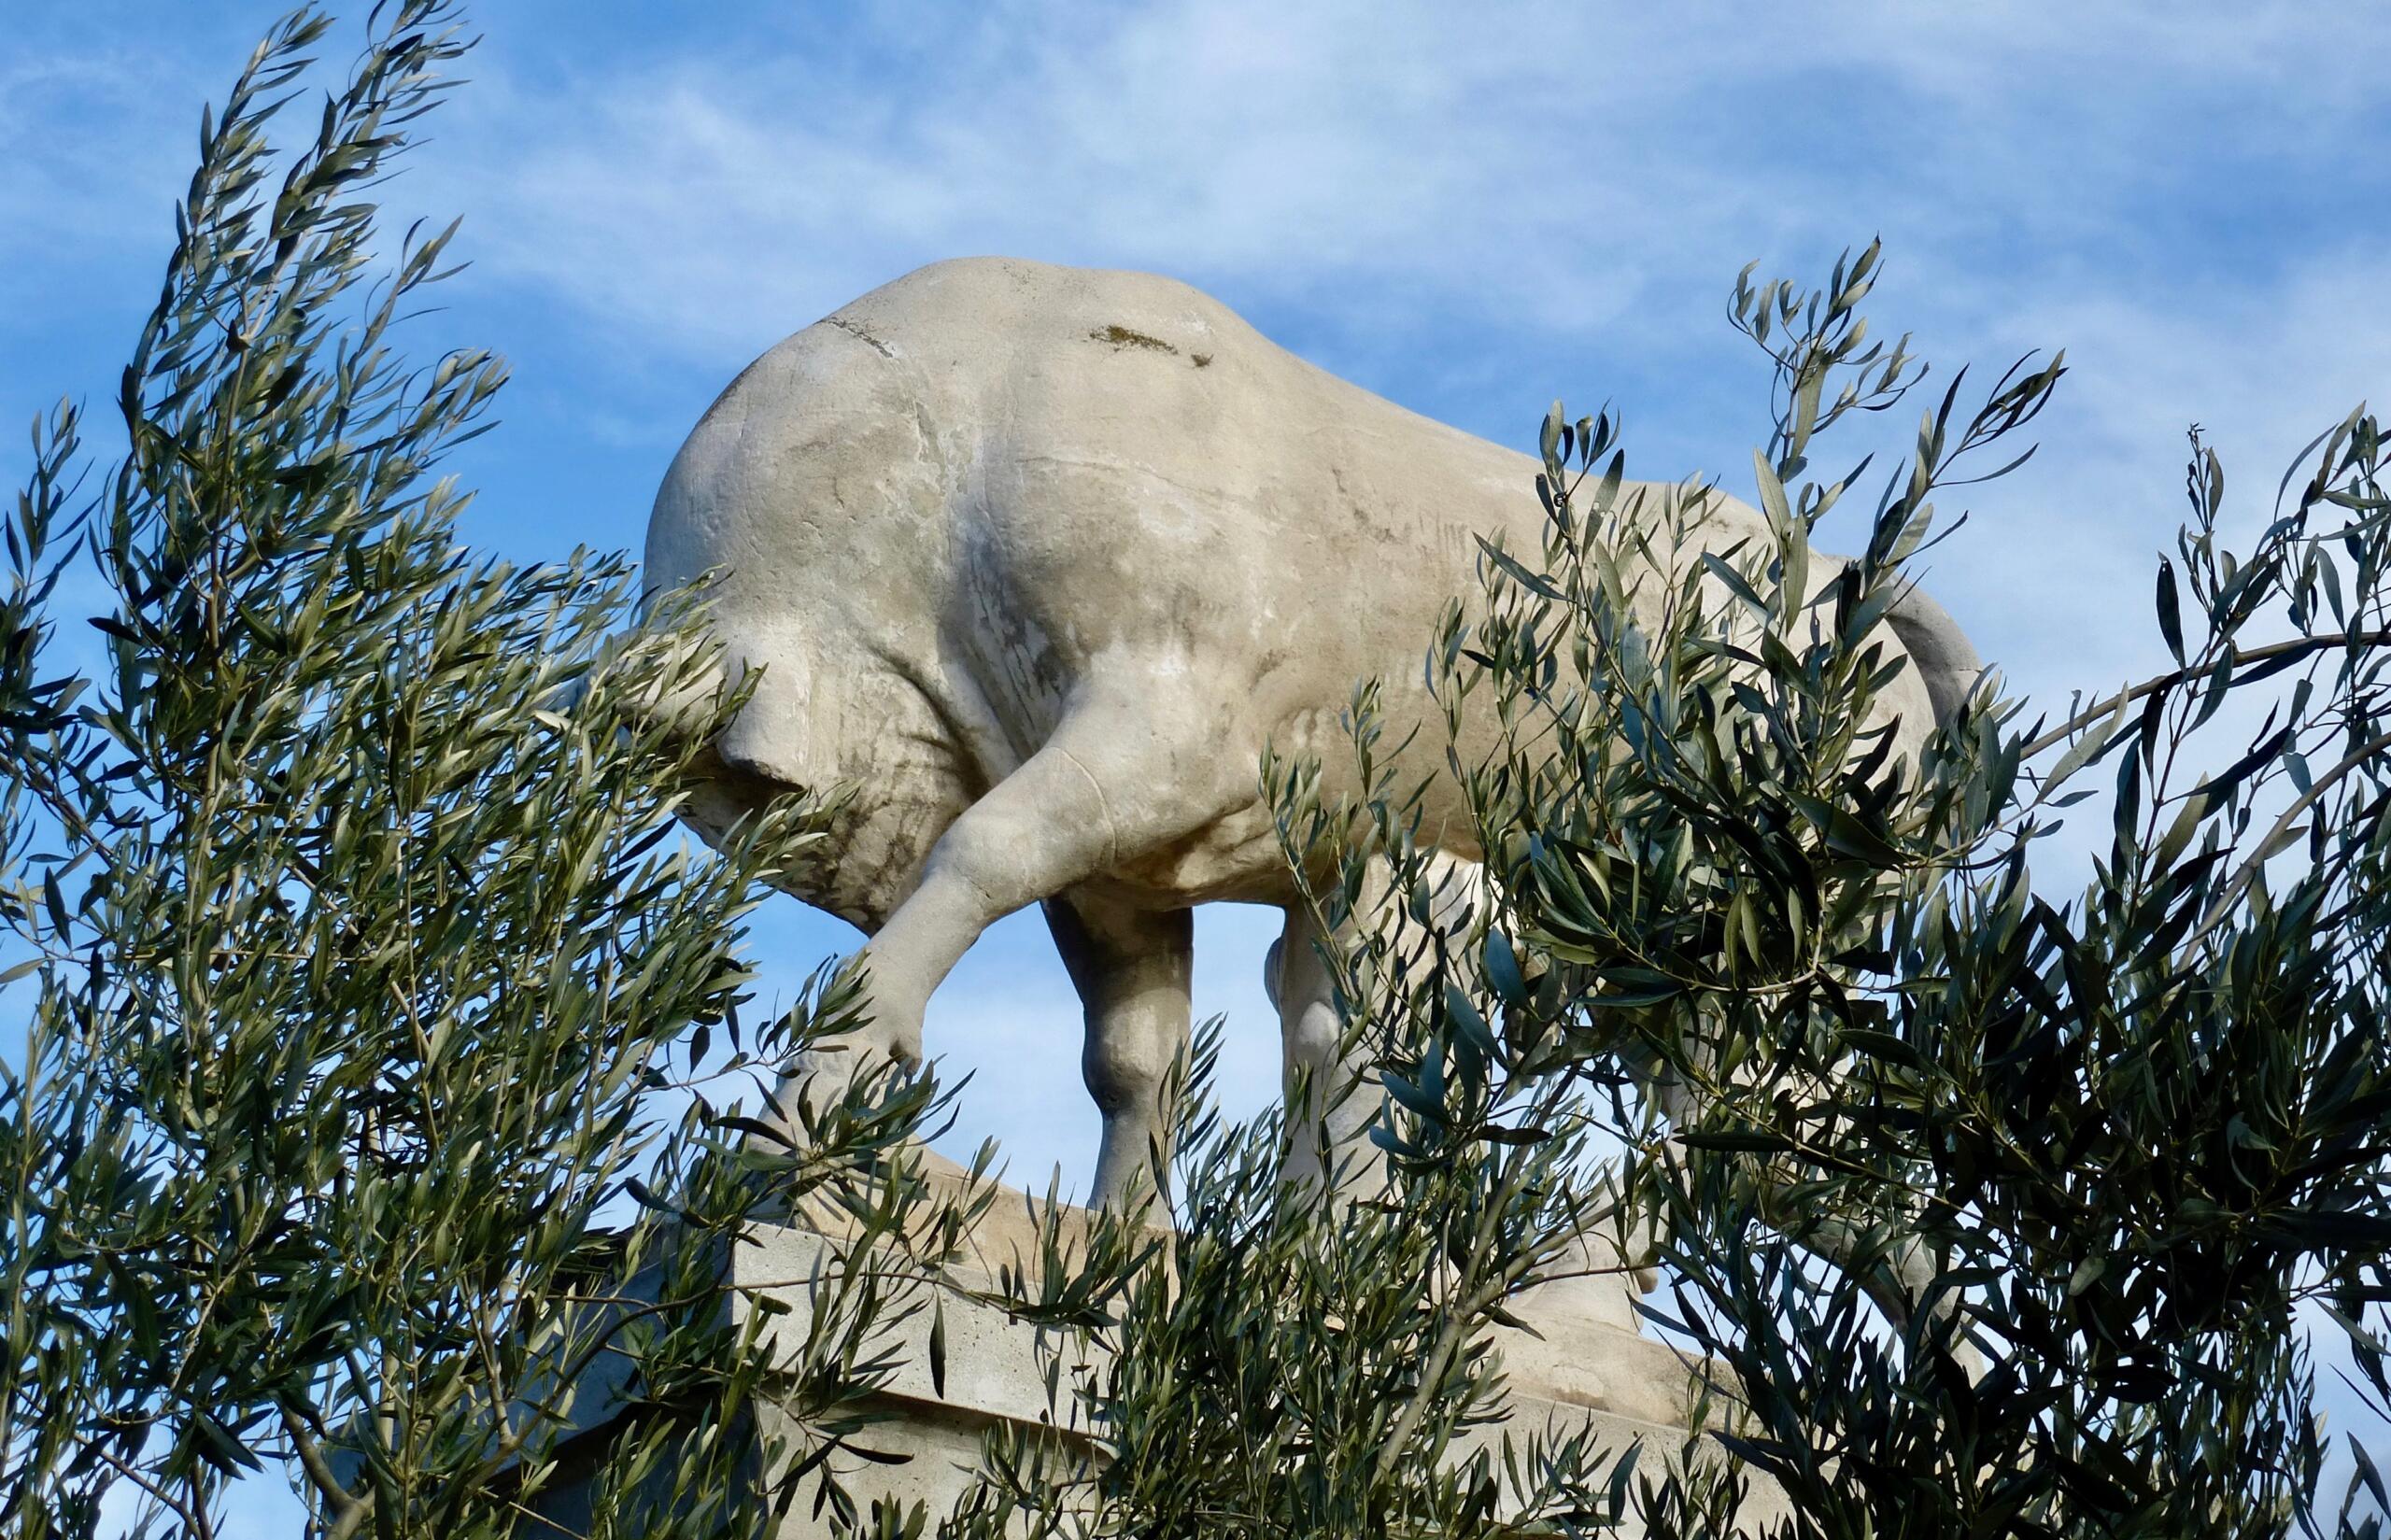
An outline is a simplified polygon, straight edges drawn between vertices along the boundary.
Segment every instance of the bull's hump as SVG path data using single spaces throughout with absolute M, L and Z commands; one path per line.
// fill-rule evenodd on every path
M 1217 490 L 1309 530 L 1328 514 L 1375 526 L 1379 542 L 1426 536 L 1440 545 L 1467 540 L 1517 504 L 1535 515 L 1532 459 L 1410 410 L 1331 374 L 1271 341 L 1225 304 L 1177 279 L 1147 273 L 1068 267 L 1009 258 L 973 257 L 937 262 L 893 281 L 836 312 L 824 324 L 919 370 L 918 387 L 946 409 L 977 418 L 980 448 L 997 439 L 1033 458 L 1112 461 L 1125 472 L 1143 470 L 1163 498 L 1201 487 L 1200 469 L 1224 476 Z
M 1224 393 L 1251 389 L 1254 374 L 1294 394 L 1309 397 L 1302 415 L 1309 427 L 1331 421 L 1367 436 L 1396 439 L 1415 454 L 1425 441 L 1445 453 L 1478 458 L 1507 478 L 1533 462 L 1460 430 L 1410 410 L 1324 370 L 1272 341 L 1224 303 L 1179 279 L 1146 272 L 1073 267 L 1005 257 L 969 257 L 938 261 L 910 273 L 843 306 L 821 323 L 847 332 L 886 356 L 910 358 L 927 368 L 978 365 L 1009 378 L 1034 373 L 1049 359 L 1104 357 L 1147 366 L 1163 376 L 1185 371 L 1192 383 Z M 1232 374 L 1206 374 L 1225 365 Z
M 1030 622 L 1073 676 L 1113 648 L 1199 654 L 1242 683 L 1308 658 L 1345 699 L 1353 673 L 1411 672 L 1444 600 L 1475 592 L 1476 535 L 1492 530 L 1532 549 L 1541 522 L 1530 459 L 1412 412 L 1322 370 L 1268 340 L 1222 303 L 1171 277 L 974 257 L 923 267 L 844 306 L 813 331 L 811 348 L 891 390 L 879 410 L 917 412 L 951 478 L 948 509 L 974 615 L 992 608 Z M 1369 585 L 1369 602 L 1350 601 L 1355 581 Z
M 1222 346 L 1268 346 L 1225 305 L 1178 280 L 1153 274 L 1068 267 L 1009 258 L 975 257 L 940 261 L 909 273 L 843 306 L 825 320 L 892 358 L 904 358 L 931 372 L 979 367 L 1005 374 L 1019 369 L 1024 355 L 1088 348 L 1106 349 L 1192 371 L 1211 367 Z
M 1219 301 L 1168 276 L 983 257 L 941 261 L 891 281 L 806 329 L 742 377 L 700 435 L 719 451 L 695 464 L 709 504 L 781 510 L 780 544 L 831 552 L 856 538 L 832 504 L 890 530 L 870 542 L 878 551 L 904 527 L 955 553 L 931 586 L 949 608 L 958 581 L 1088 659 L 1125 630 L 1190 648 L 1318 656 L 1325 668 L 1378 671 L 1415 656 L 1443 600 L 1475 590 L 1476 535 L 1493 530 L 1531 550 L 1541 526 L 1530 459 L 1408 410 L 1279 347 Z M 827 588 L 808 612 L 841 606 L 853 588 L 825 558 L 791 581 Z M 873 516 L 874 493 L 899 469 L 919 493 Z M 1368 629 L 1394 629 L 1401 659 L 1380 660 Z M 1326 603 L 1365 574 L 1372 603 Z M 753 552 L 710 548 L 709 559 L 747 566 Z
M 1188 284 L 1164 275 L 1129 270 L 1080 267 L 1001 256 L 975 256 L 935 261 L 884 285 L 855 303 L 859 306 L 934 302 L 934 295 L 978 315 L 1017 306 L 1025 310 L 1051 312 L 1075 304 L 1125 305 L 1150 316 L 1175 311 L 1200 313 L 1209 320 L 1237 319 L 1227 305 Z

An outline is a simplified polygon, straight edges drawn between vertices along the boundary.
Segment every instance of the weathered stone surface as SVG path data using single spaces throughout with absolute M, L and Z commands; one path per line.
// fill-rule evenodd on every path
M 727 389 L 681 448 L 655 504 L 645 560 L 658 587 L 715 574 L 713 621 L 734 670 L 763 669 L 753 698 L 717 743 L 715 772 L 692 816 L 714 831 L 775 791 L 844 784 L 858 793 L 825 859 L 793 881 L 796 892 L 866 929 L 874 1012 L 856 1052 L 918 1056 L 924 1002 L 983 928 L 1008 911 L 1041 902 L 1087 1010 L 1086 1080 L 1105 1118 L 1094 1194 L 1108 1202 L 1126 1188 L 1164 1132 L 1155 1091 L 1189 1030 L 1190 905 L 1237 898 L 1287 909 L 1275 981 L 1287 1067 L 1326 1086 L 1342 1074 L 1328 979 L 1256 783 L 1263 750 L 1321 757 L 1328 797 L 1360 793 L 1342 722 L 1357 680 L 1383 680 L 1388 748 L 1422 728 L 1396 771 L 1425 783 L 1423 836 L 1461 860 L 1476 856 L 1473 822 L 1444 766 L 1445 738 L 1422 682 L 1422 659 L 1449 600 L 1477 601 L 1478 535 L 1533 554 L 1545 533 L 1533 459 L 1399 408 L 1280 349 L 1216 301 L 1159 276 L 981 258 L 932 265 L 865 296 L 771 350 Z M 1974 675 L 1974 654 L 1940 609 L 1914 595 L 1891 617 L 1917 664 L 1891 691 L 1903 729 L 1915 738 Z M 1767 534 L 1754 509 L 1721 497 L 1704 530 L 1662 565 Z M 1317 1143 L 1299 1115 L 1290 1159 L 1301 1166 Z M 1820 554 L 1810 570 L 1822 587 L 1845 564 Z M 1677 490 L 1645 484 L 1629 494 L 1665 503 Z

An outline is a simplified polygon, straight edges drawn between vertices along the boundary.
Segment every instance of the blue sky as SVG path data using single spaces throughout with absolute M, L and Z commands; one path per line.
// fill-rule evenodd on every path
M 507 0 L 479 8 L 486 42 L 391 200 L 399 209 L 465 218 L 460 249 L 473 261 L 420 338 L 491 345 L 514 363 L 502 423 L 457 466 L 483 494 L 465 522 L 474 542 L 527 559 L 587 544 L 636 548 L 660 472 L 710 398 L 755 354 L 850 298 L 930 260 L 979 252 L 1167 272 L 1214 292 L 1287 346 L 1404 404 L 1524 448 L 1550 400 L 1624 407 L 1632 470 L 1651 478 L 1715 469 L 1737 490 L 1766 422 L 1760 360 L 1721 318 L 1737 268 L 1819 275 L 1840 248 L 1882 233 L 1891 261 L 1874 310 L 1939 366 L 2064 346 L 2073 367 L 2028 470 L 1975 497 L 1973 525 L 1937 554 L 1930 583 L 2021 694 L 2050 705 L 2160 667 L 2148 605 L 2150 560 L 2180 518 L 2183 430 L 2199 420 L 2224 453 L 2250 528 L 2294 450 L 2384 382 L 2390 177 L 2382 35 L 2345 8 L 2284 4 L 1579 6 L 1276 3 L 649 6 Z M 0 51 L 0 427 L 70 393 L 103 407 L 155 286 L 199 119 L 277 9 L 266 4 L 15 0 Z M 1085 1180 L 1096 1127 L 1078 1087 L 1078 1009 L 1034 915 L 997 926 L 933 1004 L 930 1048 L 978 1075 L 957 1139 L 999 1135 L 1020 1177 Z M 1198 1009 L 1231 1014 L 1230 1102 L 1250 1109 L 1276 1088 L 1276 1048 L 1257 982 L 1267 915 L 1210 913 L 1199 932 Z M 854 935 L 785 902 L 757 930 L 773 987 L 785 988 Z M 0 437 L 0 479 L 21 479 L 24 437 Z

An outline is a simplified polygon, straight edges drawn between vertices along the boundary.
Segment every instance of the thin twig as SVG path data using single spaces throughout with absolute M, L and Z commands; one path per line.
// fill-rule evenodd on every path
M 2026 744 L 2021 756 L 2030 758 L 2054 747 L 2124 706 L 2207 672 L 2207 667 L 2186 665 L 2107 697 Z M 2346 645 L 2377 646 L 2391 643 L 2391 629 L 2367 632 L 2320 634 L 2249 649 L 2236 654 L 2236 666 L 2270 661 L 2275 658 Z
M 2313 807 L 2335 784 L 2391 749 L 2391 733 L 2387 733 L 2356 748 L 2313 783 L 2309 789 L 2284 811 L 2212 903 L 2199 928 L 2184 943 L 2187 949 L 2199 943 L 2224 921 L 2233 903 L 2255 883 L 2268 851 L 2293 828 L 2298 819 Z

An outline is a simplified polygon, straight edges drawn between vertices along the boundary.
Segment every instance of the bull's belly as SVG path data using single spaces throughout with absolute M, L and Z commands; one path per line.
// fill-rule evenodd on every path
M 1216 820 L 1193 834 L 1123 863 L 1091 880 L 1089 885 L 1119 900 L 1142 908 L 1167 909 L 1218 901 L 1284 904 L 1295 898 L 1295 885 L 1267 806 L 1258 800 Z

